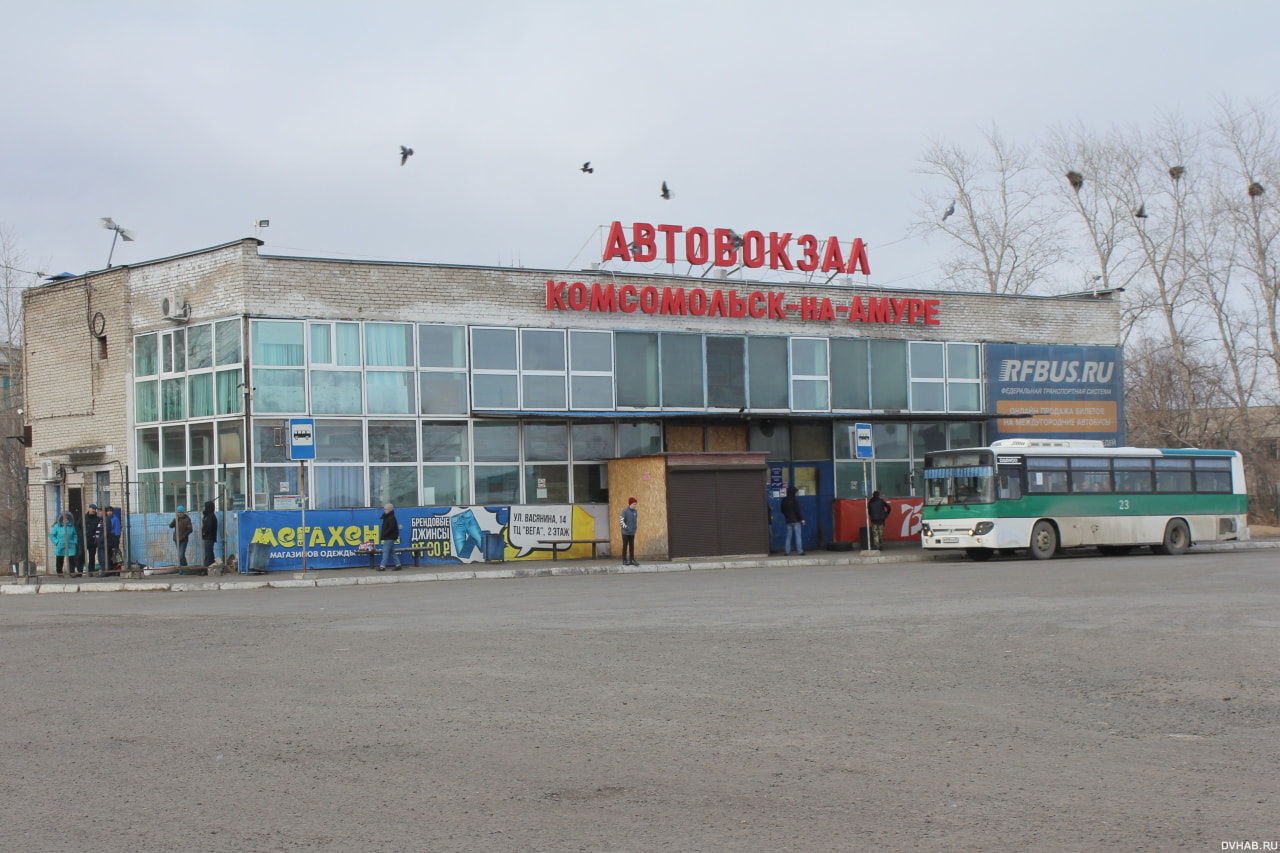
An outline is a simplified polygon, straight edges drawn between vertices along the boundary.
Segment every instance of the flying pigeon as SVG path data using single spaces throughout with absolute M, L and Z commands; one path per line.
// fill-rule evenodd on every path
M 402 167 L 406 163 L 408 158 L 413 155 L 414 152 L 412 148 L 401 145 L 400 148 L 400 164 Z
M 955 213 L 955 200 L 952 200 L 950 205 L 941 217 L 941 221 L 945 221 L 949 217 Z
M 672 194 L 666 182 L 664 181 L 661 188 L 661 197 L 665 200 L 670 200 Z
M 579 170 L 585 173 L 592 173 L 595 171 L 591 166 L 590 161 L 585 161 Z
M 1142 203 L 1138 209 L 1133 213 L 1136 218 L 1142 219 L 1149 218 L 1145 210 L 1145 203 Z

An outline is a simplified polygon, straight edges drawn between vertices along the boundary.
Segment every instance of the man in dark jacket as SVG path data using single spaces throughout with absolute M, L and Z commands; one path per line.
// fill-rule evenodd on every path
M 217 516 L 214 510 L 214 505 L 213 501 L 207 501 L 204 505 L 202 517 L 201 534 L 203 546 L 203 564 L 206 568 L 214 564 L 214 547 L 218 534 L 219 524 Z
M 639 566 L 635 559 L 634 541 L 638 526 L 637 498 L 631 497 L 628 502 L 628 507 L 620 514 L 620 524 L 621 532 L 623 565 Z
M 377 570 L 382 572 L 392 565 L 392 571 L 399 571 L 401 567 L 396 549 L 400 535 L 400 531 L 392 503 L 386 503 L 381 519 L 380 538 L 380 545 L 382 550 L 381 563 Z
M 870 523 L 871 541 L 871 550 L 880 550 L 884 539 L 885 523 L 891 512 L 891 505 L 880 496 L 880 492 L 876 489 L 868 501 L 867 506 L 867 515 Z
M 803 555 L 803 529 L 805 522 L 802 516 L 797 496 L 798 492 L 797 488 L 793 485 L 787 487 L 787 495 L 781 500 L 780 508 L 785 520 L 787 532 L 784 548 L 784 555 L 789 555 L 794 540 L 796 550 L 799 555 Z
M 85 565 L 81 570 L 91 576 L 99 576 L 99 572 L 95 570 L 95 561 L 101 558 L 102 536 L 102 518 L 99 514 L 99 506 L 95 504 L 90 504 L 83 518 L 83 536 L 81 541 L 84 543 Z M 100 559 L 99 569 L 105 567 L 106 559 Z
M 173 530 L 173 538 L 177 546 L 179 558 L 178 565 L 184 567 L 188 565 L 186 557 L 186 550 L 193 527 L 191 520 L 185 511 L 184 506 L 178 505 L 174 518 L 169 525 Z

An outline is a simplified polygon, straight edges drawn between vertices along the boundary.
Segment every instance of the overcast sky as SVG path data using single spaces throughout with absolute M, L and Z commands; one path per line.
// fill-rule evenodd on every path
M 78 273 L 105 267 L 113 236 L 98 221 L 108 215 L 137 236 L 115 247 L 114 264 L 139 262 L 252 236 L 254 220 L 268 219 L 263 253 L 579 270 L 600 258 L 602 227 L 615 220 L 802 233 L 867 241 L 873 284 L 935 288 L 939 247 L 907 235 L 925 185 L 917 161 L 931 138 L 973 145 L 993 122 L 1013 141 L 1030 142 L 1055 123 L 1150 124 L 1164 112 L 1207 118 L 1220 96 L 1277 107 L 1280 96 L 1280 2 L 855 2 L 851 0 L 584 2 L 537 0 L 307 2 L 84 2 L 0 0 L 0 76 L 5 82 L 0 219 L 25 250 L 27 270 Z M 398 160 L 402 143 L 416 152 L 404 167 Z M 664 179 L 675 193 L 669 202 L 658 197 Z

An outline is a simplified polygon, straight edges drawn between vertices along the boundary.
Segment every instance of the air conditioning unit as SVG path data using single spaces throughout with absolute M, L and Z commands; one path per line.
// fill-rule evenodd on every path
M 51 460 L 46 460 L 41 462 L 41 478 L 43 482 L 61 482 L 63 474 L 63 469 L 61 465 Z
M 160 305 L 162 316 L 168 319 L 180 322 L 186 322 L 190 314 L 190 306 L 184 297 L 175 295 L 162 298 Z

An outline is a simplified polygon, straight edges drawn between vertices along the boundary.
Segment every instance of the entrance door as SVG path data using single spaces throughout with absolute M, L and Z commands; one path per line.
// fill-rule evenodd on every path
M 786 525 L 781 510 L 781 499 L 785 494 L 787 486 L 795 486 L 802 517 L 805 522 L 803 529 L 803 546 L 806 551 L 822 547 L 828 539 L 827 532 L 829 525 L 825 520 L 831 517 L 831 496 L 822 494 L 823 483 L 829 481 L 830 465 L 810 464 L 770 463 L 771 486 L 768 500 L 771 518 L 770 527 L 770 549 L 774 552 L 783 552 L 786 542 Z

